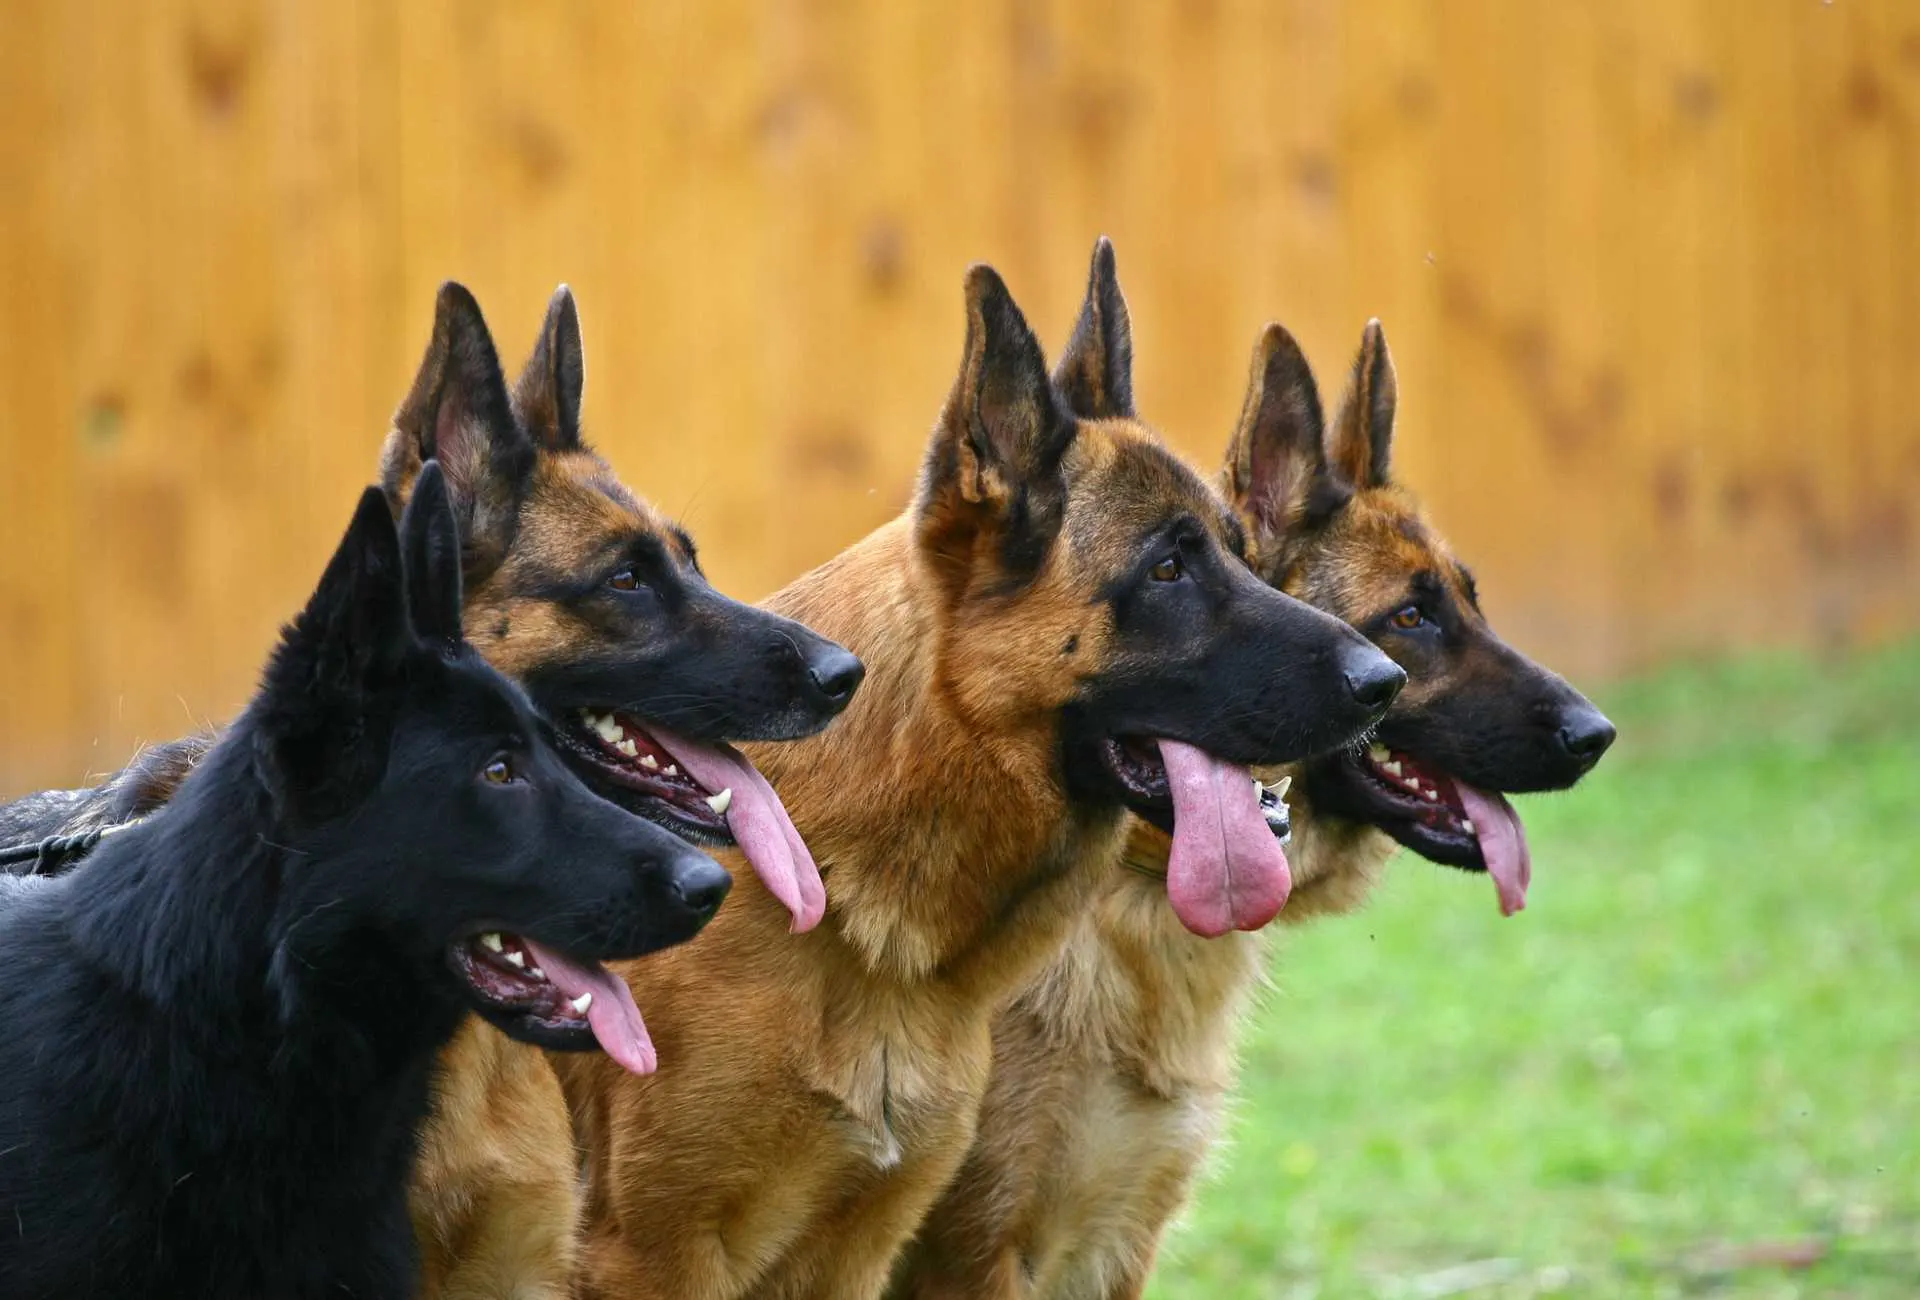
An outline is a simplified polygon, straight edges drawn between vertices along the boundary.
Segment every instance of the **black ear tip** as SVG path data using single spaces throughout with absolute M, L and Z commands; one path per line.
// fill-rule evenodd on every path
M 383 532 L 390 537 L 394 535 L 393 515 L 384 492 L 377 486 L 369 486 L 363 492 L 356 507 L 349 531 L 354 534 L 377 536 Z
M 1116 256 L 1114 246 L 1110 238 L 1103 234 L 1099 236 L 1094 247 L 1091 266 L 1094 279 L 1102 281 L 1111 281 L 1117 277 Z
M 1010 301 L 1010 294 L 1001 276 L 992 266 L 984 263 L 976 263 L 969 267 L 965 279 L 965 294 L 969 303 L 979 304 L 983 310 L 1002 300 Z
M 453 280 L 447 280 L 441 284 L 436 296 L 436 311 L 438 315 L 448 318 L 460 316 L 479 316 L 480 308 L 474 296 L 463 284 Z
M 1279 366 L 1290 368 L 1305 368 L 1304 353 L 1295 337 L 1280 322 L 1269 322 L 1264 328 L 1256 347 L 1257 358 L 1269 369 Z
M 413 498 L 415 502 L 431 502 L 437 499 L 443 499 L 447 496 L 445 474 L 437 458 L 429 458 L 423 465 L 416 480 Z

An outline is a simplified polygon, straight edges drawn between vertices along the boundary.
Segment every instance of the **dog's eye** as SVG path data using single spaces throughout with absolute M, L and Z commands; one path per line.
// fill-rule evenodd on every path
M 1184 565 L 1177 553 L 1168 556 L 1156 563 L 1149 571 L 1149 575 L 1154 581 L 1165 582 L 1177 581 L 1184 573 Z
M 608 585 L 616 590 L 628 592 L 638 590 L 641 585 L 640 581 L 632 569 L 623 569 L 612 575 L 608 580 Z
M 503 754 L 494 757 L 482 770 L 482 775 L 487 782 L 502 785 L 509 784 L 519 779 L 510 758 Z
M 1393 627 L 1402 630 L 1415 630 L 1427 622 L 1425 615 L 1417 605 L 1410 605 L 1393 613 L 1389 620 Z

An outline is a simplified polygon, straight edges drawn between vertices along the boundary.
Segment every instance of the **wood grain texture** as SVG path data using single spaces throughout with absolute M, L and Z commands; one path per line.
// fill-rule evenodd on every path
M 1920 627 L 1920 407 L 1906 395 L 1920 339 L 1920 8 L 1897 0 L 1648 0 L 1557 6 L 1522 0 L 1205 0 L 901 5 L 864 0 L 702 4 L 316 0 L 0 0 L 0 655 L 0 794 L 114 768 L 137 743 L 230 714 L 335 539 L 425 340 L 435 284 L 452 276 L 474 288 L 509 359 L 523 357 L 554 284 L 572 283 L 585 316 L 588 432 L 629 480 L 688 522 L 721 585 L 757 597 L 834 552 L 903 505 L 961 345 L 960 275 L 976 259 L 997 264 L 1051 347 L 1065 339 L 1094 235 L 1112 235 L 1135 318 L 1140 406 L 1180 447 L 1211 464 L 1224 444 L 1257 328 L 1284 319 L 1335 391 L 1368 316 L 1384 319 L 1401 374 L 1398 464 L 1475 566 L 1494 619 L 1518 643 L 1582 678 L 1736 646 L 1850 644 Z

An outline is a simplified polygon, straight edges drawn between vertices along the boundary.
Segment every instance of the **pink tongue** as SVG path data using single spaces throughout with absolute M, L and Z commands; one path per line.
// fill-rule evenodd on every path
M 597 1041 L 608 1056 L 636 1075 L 652 1074 L 657 1065 L 656 1051 L 626 982 L 598 963 L 582 965 L 521 936 L 520 941 L 549 981 L 571 1000 L 590 993 L 593 997 L 586 1016 Z
M 1191 746 L 1164 738 L 1157 742 L 1168 777 L 1174 808 L 1174 838 L 1168 870 L 1168 899 L 1183 924 L 1196 934 L 1213 938 L 1234 929 L 1253 930 L 1265 925 L 1282 909 L 1291 888 L 1287 857 L 1264 819 L 1249 771 L 1220 761 Z
M 1524 908 L 1531 877 L 1530 855 L 1523 827 L 1517 813 L 1507 799 L 1498 793 L 1483 792 L 1456 780 L 1455 789 L 1473 825 L 1488 873 L 1496 883 L 1502 916 L 1510 916 Z
M 689 774 L 709 791 L 732 790 L 732 800 L 726 815 L 728 827 L 753 869 L 768 889 L 793 914 L 792 933 L 806 932 L 818 924 L 824 914 L 826 899 L 818 868 L 772 787 L 744 756 L 730 746 L 689 741 L 648 723 L 647 730 Z

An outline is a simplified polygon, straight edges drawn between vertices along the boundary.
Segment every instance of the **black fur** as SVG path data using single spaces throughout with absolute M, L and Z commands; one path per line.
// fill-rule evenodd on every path
M 307 608 L 285 633 L 253 702 L 157 815 L 102 842 L 78 870 L 57 879 L 0 879 L 0 1203 L 0 1294 L 9 1297 L 407 1297 L 413 1289 L 413 1245 L 404 1192 L 435 1056 L 475 998 L 449 964 L 449 947 L 483 928 L 514 928 L 584 960 L 636 956 L 691 936 L 706 917 L 681 897 L 713 886 L 719 868 L 678 840 L 592 796 L 539 738 L 525 697 L 460 643 L 457 537 L 438 469 L 426 467 L 403 525 L 406 554 L 382 494 L 370 489 Z
M 1129 312 L 1118 284 L 1115 253 L 1111 242 L 1103 235 L 1095 245 L 1083 307 L 1052 378 L 1064 402 L 1074 414 L 1085 420 L 1135 416 L 1131 377 L 1132 347 Z

